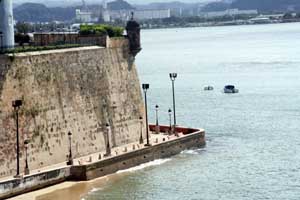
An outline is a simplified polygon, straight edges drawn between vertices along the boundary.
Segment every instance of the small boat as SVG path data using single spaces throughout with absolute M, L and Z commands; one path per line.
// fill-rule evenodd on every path
M 212 86 L 208 86 L 204 87 L 205 92 L 206 91 L 210 91 L 214 90 L 214 87 Z
M 240 91 L 234 87 L 236 86 L 230 85 L 226 85 L 224 88 L 224 93 L 237 93 Z

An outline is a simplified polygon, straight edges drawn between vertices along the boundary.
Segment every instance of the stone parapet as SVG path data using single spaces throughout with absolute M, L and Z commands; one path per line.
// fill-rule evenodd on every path
M 0 199 L 5 199 L 14 196 L 26 193 L 32 191 L 44 188 L 45 187 L 60 183 L 66 181 L 69 176 L 70 178 L 70 167 L 64 167 L 66 168 L 62 168 L 48 171 L 28 176 L 18 178 L 6 181 L 0 182 Z
M 103 36 L 91 35 L 84 36 L 77 33 L 70 33 L 67 32 L 63 33 L 36 33 L 34 34 L 33 45 L 38 46 L 61 45 L 59 44 L 73 44 L 92 45 L 96 45 L 106 47 L 106 41 L 107 36 Z

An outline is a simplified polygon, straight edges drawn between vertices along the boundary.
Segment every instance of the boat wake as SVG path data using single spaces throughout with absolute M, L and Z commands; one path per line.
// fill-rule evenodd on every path
M 138 166 L 123 170 L 118 171 L 117 174 L 123 173 L 126 172 L 133 172 L 144 169 L 144 168 L 148 168 L 148 167 L 161 165 L 171 160 L 172 159 L 160 159 L 156 160 L 146 163 L 139 165 Z
M 182 154 L 197 155 L 198 155 L 205 151 L 205 149 L 201 148 L 203 149 L 195 149 L 185 150 L 180 153 Z

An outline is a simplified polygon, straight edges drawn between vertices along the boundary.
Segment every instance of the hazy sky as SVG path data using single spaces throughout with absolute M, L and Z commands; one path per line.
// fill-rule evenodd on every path
M 203 2 L 214 1 L 212 0 L 128 0 L 128 2 L 133 3 L 142 4 L 154 2 L 170 2 L 174 1 L 187 2 Z
M 213 0 L 127 0 L 128 2 L 136 4 L 144 4 L 154 2 L 170 2 L 174 1 L 189 2 L 204 2 L 215 1 Z M 48 1 L 42 0 L 14 0 L 12 1 L 16 3 L 33 2 L 48 3 L 53 2 L 53 3 L 57 2 L 62 3 L 64 2 L 69 3 L 76 2 L 81 2 L 81 0 L 46 0 Z M 84 0 L 88 3 L 93 2 L 102 2 L 102 0 Z M 108 0 L 108 2 L 111 1 L 113 0 Z

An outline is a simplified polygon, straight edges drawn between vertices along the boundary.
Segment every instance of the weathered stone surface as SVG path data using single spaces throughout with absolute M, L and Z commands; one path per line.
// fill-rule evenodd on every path
M 72 142 L 73 156 L 78 157 L 105 150 L 105 124 L 109 123 L 111 127 L 111 145 L 116 146 L 139 140 L 139 117 L 143 115 L 143 105 L 136 68 L 132 63 L 132 59 L 129 55 L 128 42 L 122 42 L 122 46 L 113 45 L 116 48 L 87 47 L 70 49 L 5 55 L 0 56 L 0 177 L 16 174 L 16 129 L 12 105 L 12 100 L 21 99 L 25 102 L 20 111 L 21 173 L 24 168 L 24 147 L 23 143 L 25 139 L 30 139 L 29 152 L 29 166 L 31 170 L 66 161 L 68 153 L 68 130 L 73 133 Z

